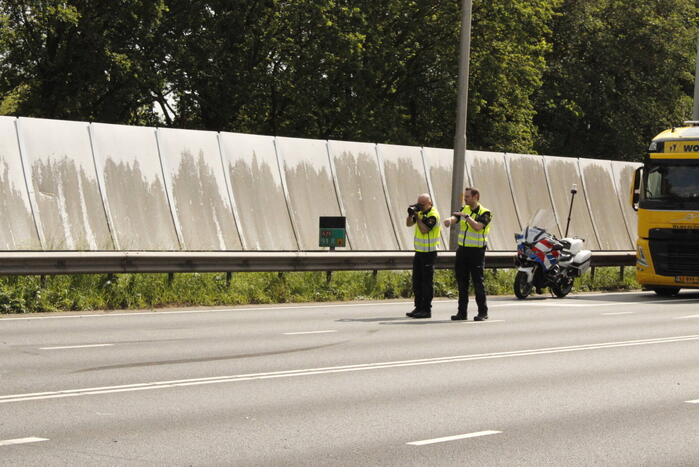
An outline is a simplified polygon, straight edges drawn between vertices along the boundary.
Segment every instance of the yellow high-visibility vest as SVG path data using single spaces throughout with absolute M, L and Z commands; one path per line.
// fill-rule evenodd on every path
M 422 219 L 426 217 L 435 217 L 437 222 L 431 230 L 424 234 L 420 230 L 418 224 L 415 225 L 414 242 L 414 247 L 416 252 L 429 252 L 436 251 L 440 242 L 440 233 L 441 229 L 440 222 L 440 216 L 436 208 L 433 205 L 426 215 L 421 211 L 417 213 L 419 219 Z
M 463 217 L 459 223 L 460 228 L 458 240 L 458 245 L 466 247 L 485 247 L 487 244 L 488 236 L 492 222 L 492 217 L 490 222 L 480 231 L 473 230 Z M 479 204 L 476 211 L 471 210 L 470 206 L 465 205 L 461 212 L 470 215 L 473 219 L 474 215 L 478 216 L 491 211 Z

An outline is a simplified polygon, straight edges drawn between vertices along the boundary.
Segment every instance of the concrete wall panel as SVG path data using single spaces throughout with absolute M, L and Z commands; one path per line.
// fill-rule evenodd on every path
M 340 209 L 334 184 L 327 149 L 327 143 L 322 140 L 316 140 L 278 137 L 276 140 L 279 157 L 283 164 L 285 178 L 289 195 L 292 216 L 296 219 L 295 225 L 301 250 L 322 250 L 319 246 L 319 216 L 337 216 L 341 215 Z
M 594 226 L 598 235 L 601 249 L 606 250 L 629 250 L 633 248 L 622 210 L 619 203 L 610 161 L 606 160 L 580 159 L 579 162 L 587 196 L 593 217 Z
M 339 187 L 340 195 L 344 203 L 345 213 L 347 217 L 347 224 L 348 236 L 352 242 L 352 248 L 358 250 L 398 250 L 397 238 L 390 220 L 390 216 L 381 178 L 375 144 L 371 143 L 364 143 L 329 141 L 328 148 L 334 165 Z
M 14 118 L 0 116 L 0 218 L 3 222 L 0 226 L 0 250 L 42 250 L 34 221 L 21 161 Z
M 637 214 L 631 205 L 630 196 L 632 182 L 635 170 L 643 164 L 623 161 L 611 161 L 613 175 L 621 207 L 632 242 L 633 249 L 635 249 L 637 234 Z
M 500 153 L 477 151 L 467 151 L 466 164 L 471 177 L 473 187 L 479 189 L 481 203 L 493 212 L 493 222 L 489 237 L 489 250 L 510 251 L 517 249 L 514 239 L 514 234 L 521 231 L 506 169 L 505 155 Z
M 415 203 L 419 195 L 428 192 L 428 185 L 422 159 L 421 149 L 417 147 L 379 144 L 377 148 L 385 177 L 392 217 L 402 250 L 414 250 L 413 244 L 414 232 L 415 227 L 406 227 L 405 223 L 407 216 L 407 207 Z M 446 211 L 435 204 L 442 217 Z M 442 250 L 444 245 L 439 245 Z
M 225 168 L 228 174 L 234 202 L 237 209 L 242 234 L 245 240 L 247 249 L 257 251 L 294 251 L 299 249 L 290 218 L 276 154 L 274 137 L 233 133 L 220 133 L 220 139 Z
M 180 247 L 165 186 L 154 128 L 103 124 L 94 123 L 92 127 L 96 164 L 102 178 L 116 237 L 121 250 L 179 250 Z
M 506 153 L 505 158 L 508 166 L 515 204 L 521 225 L 526 224 L 533 214 L 540 209 L 546 209 L 553 213 L 554 211 L 544 169 L 543 156 L 515 154 Z M 551 233 L 561 238 L 560 228 Z
M 570 206 L 571 196 L 570 190 L 573 184 L 577 185 L 578 192 L 575 197 L 568 236 L 576 236 L 585 239 L 585 248 L 593 250 L 600 250 L 599 244 L 593 226 L 578 165 L 578 160 L 574 158 L 567 158 L 547 156 L 544 159 L 547 177 L 551 191 L 554 206 L 564 234 Z
M 102 250 L 114 248 L 97 179 L 87 123 L 44 119 L 20 118 L 18 122 L 22 147 L 30 181 L 30 196 L 34 197 L 37 210 L 36 214 L 43 236 L 45 250 Z
M 181 229 L 183 238 L 183 250 L 241 250 L 241 242 L 234 219 L 219 148 L 217 133 L 204 131 L 165 129 L 158 129 L 158 141 L 167 183 L 171 186 L 172 200 Z

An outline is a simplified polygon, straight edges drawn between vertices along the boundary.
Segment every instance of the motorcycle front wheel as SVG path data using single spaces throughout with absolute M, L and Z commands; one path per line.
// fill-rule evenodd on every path
M 532 284 L 528 282 L 528 275 L 522 271 L 518 271 L 515 277 L 514 284 L 514 293 L 518 299 L 525 299 L 531 294 L 533 286 Z
M 573 278 L 565 276 L 562 280 L 560 284 L 556 284 L 551 286 L 551 290 L 555 296 L 559 298 L 563 298 L 568 295 L 571 291 L 573 287 Z

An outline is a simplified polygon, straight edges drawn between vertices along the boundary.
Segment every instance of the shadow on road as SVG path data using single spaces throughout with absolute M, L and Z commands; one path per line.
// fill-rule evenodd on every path
M 397 317 L 386 317 L 364 318 L 346 318 L 335 320 L 338 322 L 374 322 L 389 321 L 404 320 L 409 319 L 404 317 Z
M 408 319 L 401 318 L 401 322 L 380 322 L 379 325 L 425 325 L 438 324 L 451 323 L 454 321 L 448 320 L 444 320 L 422 319 L 414 319 L 406 318 Z

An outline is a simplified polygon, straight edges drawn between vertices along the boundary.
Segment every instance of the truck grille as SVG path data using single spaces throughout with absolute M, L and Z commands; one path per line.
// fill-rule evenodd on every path
M 666 276 L 699 276 L 699 229 L 651 229 L 649 236 L 650 250 L 656 274 Z

